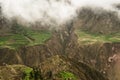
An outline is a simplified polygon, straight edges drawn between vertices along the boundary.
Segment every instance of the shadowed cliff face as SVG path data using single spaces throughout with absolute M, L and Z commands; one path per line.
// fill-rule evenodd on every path
M 76 24 L 75 26 L 80 28 L 84 30 L 86 30 L 93 33 L 108 34 L 115 33 L 120 31 L 120 22 L 117 12 L 107 11 L 101 8 L 91 9 L 93 8 L 84 7 L 77 13 L 79 13 L 78 20 L 77 18 Z

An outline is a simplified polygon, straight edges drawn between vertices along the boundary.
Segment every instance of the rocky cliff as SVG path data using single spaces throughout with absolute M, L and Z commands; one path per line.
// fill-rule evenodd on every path
M 39 75 L 42 77 L 40 77 L 41 79 L 39 80 L 64 80 L 68 79 L 73 80 L 108 80 L 107 78 L 103 77 L 101 73 L 93 68 L 92 68 L 89 66 L 83 63 L 74 61 L 70 59 L 63 56 L 55 55 L 57 56 L 52 56 L 52 57 L 47 59 L 38 65 L 40 66 L 36 67 L 41 71 Z M 34 79 L 32 78 L 35 78 L 31 76 L 32 71 L 33 72 L 32 68 L 27 67 L 22 65 L 5 65 L 0 67 L 0 79 L 3 80 L 21 80 L 21 79 L 25 80 L 23 79 L 27 80 L 25 79 L 32 80 L 38 80 L 38 78 Z M 24 73 L 26 70 L 26 76 Z

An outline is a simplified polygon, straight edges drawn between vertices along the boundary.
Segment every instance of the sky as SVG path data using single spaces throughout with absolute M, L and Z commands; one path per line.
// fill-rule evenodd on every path
M 44 23 L 48 23 L 50 24 L 52 23 L 61 24 L 72 19 L 73 18 L 77 16 L 76 10 L 81 8 L 85 6 L 94 7 L 101 7 L 107 10 L 109 10 L 118 11 L 113 7 L 113 3 L 114 4 L 120 3 L 120 0 L 0 0 L 0 4 L 2 5 L 2 12 L 5 17 L 9 19 L 13 18 L 14 17 L 18 18 L 18 20 L 22 20 L 24 19 L 25 21 L 33 23 L 37 21 L 40 21 Z

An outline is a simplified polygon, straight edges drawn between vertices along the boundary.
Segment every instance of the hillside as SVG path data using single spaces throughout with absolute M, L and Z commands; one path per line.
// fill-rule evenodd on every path
M 41 71 L 37 76 L 39 77 L 33 77 L 31 76 L 31 72 L 34 72 L 34 68 L 32 70 L 32 68 L 21 65 L 8 65 L 0 67 L 0 78 L 3 80 L 22 80 L 20 79 L 27 80 L 39 80 L 38 78 L 40 78 L 40 80 L 53 80 L 53 79 L 58 80 L 64 80 L 68 79 L 77 80 L 109 80 L 105 78 L 100 74 L 100 73 L 92 68 L 91 68 L 85 64 L 80 62 L 79 63 L 75 62 L 72 61 L 64 57 L 60 56 L 56 55 L 58 56 L 54 56 L 48 59 L 44 62 L 39 65 L 38 69 L 35 70 Z M 5 76 L 3 75 L 7 75 L 7 77 Z M 36 73 L 32 73 L 34 74 Z
M 90 8 L 83 8 L 79 13 L 80 15 L 75 19 L 63 25 L 58 26 L 63 28 L 59 30 L 50 30 L 47 26 L 47 28 L 38 24 L 30 26 L 29 27 L 22 24 L 20 24 L 14 20 L 11 22 L 6 21 L 6 23 L 2 23 L 3 20 L 0 21 L 0 28 L 1 26 L 0 33 L 0 72 L 1 70 L 0 76 L 1 80 L 21 80 L 22 77 L 23 79 L 24 80 L 35 80 L 34 77 L 30 78 L 30 72 L 34 72 L 34 68 L 39 71 L 37 72 L 42 74 L 40 75 L 39 73 L 39 79 L 44 80 L 53 80 L 54 76 L 56 80 L 70 80 L 68 79 L 75 80 L 118 80 L 120 79 L 119 74 L 119 66 L 120 55 L 119 57 L 120 49 L 120 28 L 119 23 L 120 23 L 119 19 L 116 14 L 116 13 L 99 9 L 101 13 L 96 12 Z M 24 78 L 21 74 L 25 74 Z
M 112 34 L 120 32 L 120 20 L 118 16 L 118 13 L 114 11 L 109 11 L 108 9 L 108 11 L 101 8 L 92 8 L 84 7 L 79 11 L 78 12 L 78 19 L 76 20 L 76 24 L 75 26 L 82 29 L 82 30 L 92 32 L 90 33 L 105 34 Z
M 4 28 L 0 30 L 1 34 L 0 35 L 0 48 L 9 48 L 13 49 L 18 48 L 22 46 L 31 46 L 39 44 L 42 44 L 51 37 L 52 33 L 48 30 L 41 30 L 43 29 L 39 30 L 35 30 L 31 28 L 29 28 L 20 24 L 13 20 L 14 21 L 10 23 L 12 24 L 8 26 L 10 26 L 9 28 L 7 27 L 3 27 L 2 25 L 0 26 Z M 7 31 L 2 31 L 5 30 Z

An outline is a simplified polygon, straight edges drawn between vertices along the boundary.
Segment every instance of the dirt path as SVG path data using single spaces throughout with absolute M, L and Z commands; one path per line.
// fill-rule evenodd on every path
M 27 36 L 24 37 L 30 42 L 33 42 L 35 40 Z

